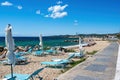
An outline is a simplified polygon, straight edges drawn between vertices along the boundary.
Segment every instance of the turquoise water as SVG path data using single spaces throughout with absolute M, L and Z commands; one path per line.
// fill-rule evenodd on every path
M 49 46 L 64 46 L 75 45 L 79 43 L 77 42 L 65 42 L 65 40 L 78 40 L 78 38 L 71 38 L 57 37 L 43 37 L 43 43 L 44 47 Z M 15 45 L 18 46 L 26 46 L 30 45 L 31 46 L 39 45 L 39 37 L 14 37 Z M 5 38 L 4 37 L 0 37 L 0 46 L 5 46 Z

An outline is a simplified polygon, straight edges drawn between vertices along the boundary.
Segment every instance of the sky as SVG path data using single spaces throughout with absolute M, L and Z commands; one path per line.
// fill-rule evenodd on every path
M 98 34 L 113 33 L 120 32 L 120 0 L 0 0 L 0 36 L 4 36 L 5 34 L 5 29 L 8 23 L 12 25 L 12 32 L 14 36 L 38 36 L 41 34 L 45 35 L 43 36 L 58 35 L 64 35 L 68 34 L 73 35 L 77 33 L 80 34 L 87 34 L 100 33 Z

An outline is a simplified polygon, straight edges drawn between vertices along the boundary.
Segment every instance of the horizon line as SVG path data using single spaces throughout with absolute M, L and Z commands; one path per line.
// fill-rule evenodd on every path
M 47 37 L 56 36 L 66 36 L 67 35 L 74 36 L 77 35 L 75 36 L 80 35 L 94 35 L 92 34 L 97 35 L 105 35 L 110 34 L 108 35 L 112 34 L 110 35 L 115 34 L 120 34 L 120 32 L 115 32 L 117 33 L 87 33 L 75 34 L 63 34 L 51 35 L 43 35 L 43 37 Z M 24 35 L 13 35 L 13 37 L 38 37 L 40 36 L 36 36 Z M 5 37 L 5 35 L 0 35 L 0 37 Z

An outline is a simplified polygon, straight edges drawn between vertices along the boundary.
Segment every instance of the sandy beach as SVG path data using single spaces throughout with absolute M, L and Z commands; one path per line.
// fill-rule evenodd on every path
M 27 56 L 29 60 L 27 61 L 30 63 L 23 65 L 16 65 L 14 68 L 14 73 L 29 74 L 30 74 L 36 70 L 45 66 L 40 65 L 40 62 L 47 61 L 51 61 L 51 59 L 56 58 L 63 58 L 63 59 L 68 57 L 68 53 L 63 53 L 65 54 L 61 54 L 53 56 L 54 55 L 49 55 L 41 57 L 30 55 L 26 55 L 26 58 Z M 53 80 L 59 76 L 61 73 L 62 75 L 61 70 L 62 69 L 52 68 L 46 68 L 40 73 L 38 74 L 42 77 L 43 77 L 44 80 Z M 85 51 L 89 52 L 96 51 L 94 50 L 98 51 L 103 49 L 111 43 L 107 41 L 96 41 L 97 44 L 93 46 L 89 47 L 84 47 Z M 4 65 L 0 64 L 0 80 L 2 80 L 4 76 L 5 75 L 10 73 L 10 66 L 8 65 Z M 76 48 L 74 49 L 77 51 L 80 49 Z M 38 80 L 37 77 L 36 80 Z

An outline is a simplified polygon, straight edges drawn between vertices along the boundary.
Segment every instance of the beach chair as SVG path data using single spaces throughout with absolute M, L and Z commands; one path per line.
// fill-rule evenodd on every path
M 70 56 L 66 59 L 54 59 L 50 62 L 41 62 L 41 65 L 51 66 L 56 67 L 60 67 L 64 68 L 67 64 L 71 62 L 70 59 L 73 58 L 74 54 Z
M 14 54 L 21 55 L 28 55 L 32 53 L 32 49 L 30 49 L 26 52 L 21 52 L 23 51 L 19 52 L 18 52 Z
M 16 64 L 26 63 L 27 62 L 27 58 L 23 56 L 17 55 L 16 56 Z M 9 63 L 7 59 L 6 60 L 0 61 L 0 63 L 5 65 L 9 64 Z
M 21 56 L 19 57 L 17 57 L 16 60 L 16 64 L 26 63 L 28 59 L 27 57 Z
M 67 64 L 69 62 L 61 61 L 63 60 L 54 62 L 53 61 L 49 62 L 43 62 L 39 63 L 42 65 L 46 65 L 46 67 L 55 67 L 55 68 L 59 67 L 64 68 Z
M 58 52 L 55 50 L 49 49 L 51 50 L 46 50 L 46 54 L 50 55 L 55 54 Z
M 74 53 L 74 57 L 76 57 L 80 58 L 85 56 L 85 50 L 80 50 L 80 52 L 73 53 L 69 53 L 69 55 L 73 55 Z
M 37 50 L 39 51 L 34 51 L 32 54 L 35 56 L 43 56 L 44 55 L 44 51 L 42 50 Z
M 25 55 L 28 55 L 32 53 L 32 48 L 30 48 L 30 50 L 29 48 L 27 52 L 24 52 Z
M 47 53 L 45 54 L 52 55 L 53 55 L 61 53 L 60 51 L 56 50 L 55 46 L 54 48 L 53 46 L 51 49 L 44 51 Z
M 44 54 L 53 55 L 54 55 L 62 53 L 61 51 L 55 50 L 46 50 L 46 53 Z
M 32 48 L 31 48 L 26 52 L 31 53 L 32 53 Z
M 2 59 L 6 57 L 6 55 L 7 51 L 3 51 L 2 54 L 1 56 L 0 54 L 0 59 Z
M 85 47 L 89 46 L 89 43 L 85 42 L 81 44 L 83 45 L 81 46 Z
M 14 73 L 13 76 L 16 76 L 16 80 L 36 80 L 34 78 L 36 77 L 40 79 L 38 80 L 42 80 L 42 77 L 39 76 L 39 73 L 45 69 L 43 68 L 41 68 L 35 71 L 31 74 L 20 74 Z M 8 80 L 11 76 L 11 74 L 8 74 L 4 76 L 4 78 L 8 78 Z
M 74 56 L 76 54 L 73 54 L 68 57 L 69 58 L 63 59 L 53 59 L 51 60 L 55 62 L 62 61 L 70 63 L 72 61 L 70 61 Z

